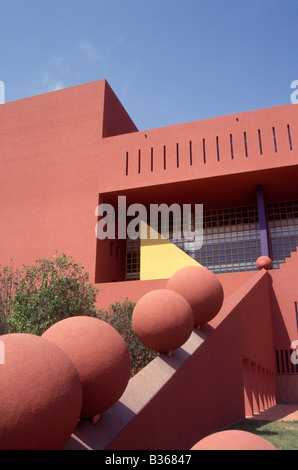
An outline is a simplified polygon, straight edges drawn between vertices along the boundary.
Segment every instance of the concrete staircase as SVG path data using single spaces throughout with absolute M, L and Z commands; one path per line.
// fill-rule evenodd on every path
M 287 268 L 295 265 L 296 267 L 298 264 L 298 252 L 296 247 L 296 250 L 292 252 L 290 257 L 286 258 L 285 262 L 280 265 L 280 269 L 284 269 L 283 270 Z

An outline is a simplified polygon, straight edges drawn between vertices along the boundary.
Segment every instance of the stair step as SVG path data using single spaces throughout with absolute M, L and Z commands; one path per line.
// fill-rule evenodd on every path
M 281 262 L 280 268 L 282 269 L 285 269 L 287 266 L 293 262 L 297 261 L 298 252 L 297 251 L 297 247 L 296 250 L 290 253 L 292 254 L 288 257 L 287 256 L 285 260 L 282 264 Z

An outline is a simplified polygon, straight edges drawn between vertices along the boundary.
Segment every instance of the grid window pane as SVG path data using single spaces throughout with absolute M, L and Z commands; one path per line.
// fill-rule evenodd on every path
M 292 252 L 295 251 L 298 244 L 298 200 L 291 201 L 284 201 L 267 204 L 267 213 L 269 234 L 273 264 L 273 268 L 279 268 L 281 263 L 285 262 L 287 257 L 290 257 Z
M 183 233 L 183 227 L 179 227 L 179 221 L 174 219 L 170 220 L 169 239 L 177 246 L 198 262 L 214 273 L 239 272 L 246 271 L 257 270 L 256 261 L 261 254 L 259 227 L 257 205 L 204 211 L 203 218 L 203 246 L 198 249 L 200 239 L 192 233 L 191 236 L 187 236 L 188 231 Z M 126 280 L 140 279 L 140 244 L 139 240 L 134 241 L 127 239 L 127 248 Z M 194 223 L 194 213 L 189 221 L 189 230 L 193 231 Z M 181 237 L 177 238 L 177 230 L 181 233 Z
M 127 238 L 126 264 L 126 268 L 125 279 L 128 280 L 139 280 L 140 278 L 140 239 L 134 240 Z
M 185 248 L 185 252 L 196 259 L 199 263 L 215 273 L 235 272 L 256 270 L 256 260 L 261 254 L 259 230 L 257 206 L 247 206 L 243 207 L 219 209 L 206 211 L 204 215 L 204 242 L 201 250 L 193 251 Z

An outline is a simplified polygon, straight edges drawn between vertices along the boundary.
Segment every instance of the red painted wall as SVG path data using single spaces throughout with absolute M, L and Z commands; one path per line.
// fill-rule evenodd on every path
M 95 82 L 49 93 L 2 105 L 0 109 L 0 218 L 1 222 L 0 245 L 0 261 L 2 265 L 8 264 L 12 257 L 16 265 L 32 263 L 37 258 L 54 255 L 56 250 L 73 256 L 77 262 L 82 263 L 94 282 L 96 261 L 95 212 L 99 198 L 102 162 L 109 164 L 101 150 L 102 135 L 135 131 L 135 126 L 112 92 L 106 80 Z
M 111 302 L 122 302 L 127 298 L 131 301 L 136 302 L 146 293 L 154 289 L 164 288 L 169 280 L 167 279 L 158 279 L 154 280 L 133 281 L 112 283 L 95 284 L 99 290 L 97 298 L 97 306 L 104 309 L 108 308 Z M 255 272 L 241 272 L 232 274 L 218 274 L 217 276 L 223 286 L 225 299 L 232 294 L 245 282 L 255 275 Z
M 201 332 L 207 335 L 207 339 L 183 365 L 159 392 L 108 446 L 108 450 L 135 449 L 168 450 L 188 449 L 204 436 L 245 417 L 247 409 L 244 396 L 244 378 L 243 359 L 247 358 L 251 364 L 257 364 L 262 372 L 258 379 L 258 384 L 250 377 L 250 389 L 248 393 L 252 405 L 252 393 L 254 392 L 257 400 L 266 399 L 266 404 L 271 406 L 275 403 L 274 352 L 270 309 L 269 276 L 267 272 L 263 271 L 257 273 L 225 302 L 218 316 Z
M 177 201 L 202 203 L 207 208 L 256 203 L 255 187 L 258 183 L 263 185 L 267 201 L 297 198 L 298 107 L 290 105 L 139 132 L 105 80 L 95 82 L 5 104 L 0 106 L 0 264 L 5 265 L 12 259 L 16 265 L 32 263 L 37 258 L 54 255 L 56 251 L 71 255 L 82 264 L 100 289 L 99 302 L 103 306 L 126 297 L 134 301 L 149 289 L 164 285 L 165 280 L 149 283 L 135 282 L 114 284 L 109 281 L 123 279 L 124 269 L 121 259 L 124 243 L 119 243 L 116 257 L 116 241 L 111 252 L 109 240 L 99 243 L 95 236 L 95 210 L 100 200 L 115 202 L 118 194 L 127 194 L 129 203 L 173 202 Z M 272 391 L 272 375 L 275 370 L 274 348 L 287 348 L 291 339 L 297 339 L 294 305 L 296 298 L 297 262 L 285 268 L 267 273 L 221 276 L 227 296 L 224 308 L 208 330 L 208 339 L 152 401 L 118 437 L 109 448 L 126 448 L 134 441 L 134 448 L 144 448 L 153 437 L 155 449 L 163 441 L 163 447 L 187 448 L 204 435 L 233 420 L 241 419 L 253 402 L 244 398 L 243 387 L 248 377 L 242 371 L 249 370 L 243 360 L 248 360 L 251 367 L 256 364 L 266 372 Z M 274 146 L 273 127 L 275 131 L 277 147 Z M 259 144 L 259 129 L 262 143 L 262 153 Z M 245 147 L 244 132 L 247 140 L 247 155 Z M 231 136 L 234 150 L 231 154 Z M 249 282 L 241 287 L 244 279 Z
M 99 243 L 95 235 L 95 210 L 99 201 L 116 202 L 118 194 L 127 194 L 129 203 L 171 202 L 178 201 L 203 203 L 205 208 L 256 202 L 255 186 L 262 183 L 267 201 L 297 197 L 298 106 L 290 105 L 139 132 L 106 81 L 102 80 L 1 105 L 0 110 L 0 264 L 5 265 L 12 259 L 16 265 L 28 264 L 41 257 L 54 255 L 56 251 L 72 255 L 76 261 L 82 264 L 100 289 L 98 304 L 103 307 L 126 297 L 136 301 L 143 291 L 144 284 L 122 282 L 111 286 L 110 282 L 124 279 L 123 253 L 125 249 L 123 241 L 115 241 L 111 250 L 109 239 Z M 275 327 L 275 341 L 277 346 L 284 347 L 297 333 L 293 309 L 296 286 L 289 271 L 282 270 L 271 273 L 275 295 L 272 299 Z M 221 276 L 227 292 L 232 292 L 234 284 L 241 280 L 240 274 Z M 274 147 L 273 126 L 275 131 L 277 148 Z M 261 136 L 262 154 L 260 150 L 258 129 Z M 245 150 L 244 131 L 246 134 L 247 156 Z M 231 154 L 231 135 L 234 150 Z M 205 161 L 203 150 L 205 141 Z
M 273 321 L 274 323 L 274 340 L 276 349 L 289 349 L 291 341 L 298 340 L 298 319 L 296 315 L 295 302 L 298 302 L 297 282 L 298 276 L 298 254 L 296 251 L 280 269 L 270 271 L 272 282 L 271 300 Z
M 12 257 L 17 264 L 30 263 L 36 258 L 64 251 L 84 265 L 93 281 L 100 282 L 123 279 L 123 266 L 106 255 L 106 245 L 97 243 L 94 230 L 96 222 L 95 211 L 98 201 L 116 202 L 118 194 L 127 194 L 127 203 L 138 202 L 146 204 L 153 202 L 195 202 L 204 204 L 204 208 L 221 206 L 256 203 L 255 185 L 263 183 L 266 199 L 296 197 L 298 132 L 297 107 L 290 105 L 139 132 L 106 81 L 99 81 L 4 104 L 0 110 L 0 212 L 1 222 L 0 245 L 0 260 L 3 265 Z M 258 132 L 260 128 L 262 143 L 262 154 L 260 154 Z M 273 127 L 276 135 L 277 151 L 274 146 Z M 289 143 L 288 125 L 291 133 L 291 148 Z M 246 135 L 247 157 L 245 150 L 244 131 Z M 231 136 L 234 150 L 231 154 Z M 205 160 L 203 151 L 205 141 Z
M 298 144 L 297 136 L 298 126 L 297 122 L 298 108 L 292 105 L 287 105 L 278 107 L 226 116 L 124 135 L 105 140 L 104 144 L 105 154 L 111 158 L 109 168 L 105 168 L 107 177 L 100 190 L 105 193 L 120 189 L 129 189 L 189 180 L 211 178 L 220 176 L 259 171 L 293 165 L 297 165 L 296 152 Z M 275 130 L 277 148 L 275 152 L 273 133 L 273 126 Z M 290 126 L 292 151 L 289 144 L 288 125 Z M 259 129 L 262 146 L 262 154 L 260 153 L 259 136 Z M 246 134 L 247 154 L 245 148 L 244 132 Z M 233 155 L 231 151 L 231 139 L 232 137 Z M 219 154 L 217 150 L 217 138 L 218 142 Z

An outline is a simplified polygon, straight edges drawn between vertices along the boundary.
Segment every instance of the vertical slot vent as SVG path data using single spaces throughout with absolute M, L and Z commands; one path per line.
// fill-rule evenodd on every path
M 283 350 L 281 350 L 280 353 L 281 364 L 279 365 L 281 366 L 280 369 L 280 373 L 285 373 L 284 361 Z
M 276 359 L 277 373 L 279 374 L 281 373 L 280 368 L 279 353 L 278 349 L 277 351 L 276 349 Z
M 216 140 L 217 156 L 217 161 L 220 161 L 220 157 L 219 144 L 219 140 L 218 136 L 216 136 Z
M 139 148 L 138 155 L 138 172 L 140 175 L 141 169 L 141 151 Z
M 231 159 L 234 159 L 233 144 L 233 138 L 231 133 L 230 135 L 230 145 L 231 155 Z
M 203 161 L 205 165 L 206 163 L 206 151 L 205 138 L 203 138 Z
M 291 151 L 292 149 L 292 144 L 291 133 L 290 126 L 288 123 L 287 127 L 288 133 L 289 145 Z
M 153 172 L 154 165 L 153 167 L 154 164 L 153 159 L 153 147 L 151 147 L 151 172 Z
M 286 349 L 284 350 L 276 350 L 276 368 L 277 374 L 289 374 L 298 373 L 298 365 L 296 362 L 296 358 L 297 350 L 293 349 Z M 295 360 L 293 362 L 293 358 L 294 356 Z
M 275 152 L 277 152 L 277 147 L 276 134 L 275 127 L 272 127 L 273 139 Z
M 245 156 L 248 157 L 248 151 L 247 140 L 247 136 L 245 130 L 243 135 L 244 137 Z
M 189 150 L 190 162 L 190 166 L 192 166 L 192 141 L 189 141 Z
M 290 373 L 292 373 L 290 374 L 295 373 L 295 369 L 294 365 L 291 360 L 291 353 L 292 351 L 289 352 L 290 357 L 290 361 L 289 363 L 290 369 Z
M 163 150 L 163 154 L 164 166 L 164 170 L 166 170 L 166 147 L 164 144 Z
M 129 157 L 128 152 L 126 152 L 126 177 L 128 174 L 128 159 Z
M 289 354 L 288 350 L 283 351 L 285 352 L 285 372 L 288 373 L 290 372 L 289 365 Z
M 298 307 L 297 302 L 296 300 L 294 304 L 295 306 L 295 312 L 296 322 L 297 332 L 298 330 Z
M 176 157 L 177 163 L 176 161 L 177 167 L 178 169 L 179 167 L 179 145 L 180 144 L 176 143 Z
M 262 146 L 262 142 L 261 133 L 260 129 L 258 129 L 258 133 L 259 145 L 260 154 L 262 155 L 263 153 Z

